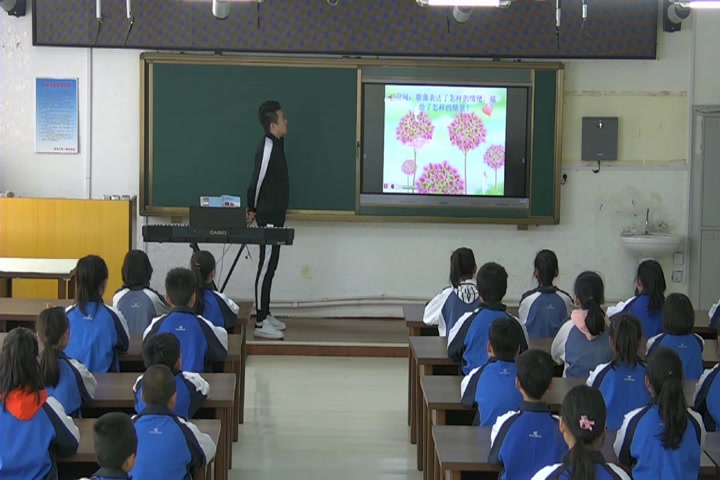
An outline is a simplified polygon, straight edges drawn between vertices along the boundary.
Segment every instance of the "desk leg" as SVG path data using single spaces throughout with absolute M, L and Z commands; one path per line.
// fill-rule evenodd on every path
M 7 298 L 12 298 L 12 278 L 0 278 L 0 297 Z
M 429 375 L 432 371 L 432 365 L 416 365 L 417 377 L 416 375 L 415 402 L 415 420 L 418 429 L 417 436 L 417 468 L 420 472 L 423 468 L 423 462 L 424 426 L 426 416 L 423 397 L 420 382 L 420 376 Z
M 429 470 L 428 475 L 428 479 L 433 480 L 439 480 L 441 473 L 437 467 L 438 461 L 435 449 L 434 440 L 432 433 L 432 426 L 439 425 L 447 425 L 446 412 L 445 410 L 434 410 L 434 422 L 433 419 L 433 412 L 429 412 L 428 418 L 429 422 L 426 452 L 426 465 Z
M 436 452 L 433 454 L 434 462 L 434 476 L 435 480 L 443 480 L 443 473 L 440 467 L 438 458 Z
M 416 401 L 418 378 L 418 368 L 417 361 L 411 348 L 409 349 L 411 373 L 410 374 L 410 403 L 409 407 L 410 413 L 410 440 L 411 444 L 416 444 L 417 438 L 417 416 Z
M 216 450 L 214 480 L 227 480 L 228 478 L 229 465 L 228 450 L 229 439 L 228 432 L 228 425 L 229 421 L 227 409 L 220 409 L 221 423 L 221 427 L 218 445 Z
M 58 279 L 58 299 L 67 299 L 67 291 L 66 287 L 67 287 L 65 279 Z
M 412 411 L 411 403 L 412 393 L 412 383 L 413 369 L 412 354 L 410 346 L 408 344 L 408 425 L 411 425 Z M 411 336 L 413 329 L 409 329 L 409 336 Z
M 243 336 L 241 346 L 240 374 L 239 397 L 239 406 L 238 423 L 240 424 L 244 423 L 245 393 L 246 368 L 247 356 L 247 327 L 243 325 L 242 332 Z M 237 435 L 235 435 L 234 440 L 237 441 Z
M 239 362 L 233 362 L 232 370 L 235 375 L 235 389 L 233 397 L 232 422 L 232 438 L 233 442 L 238 441 L 239 435 L 239 425 L 241 422 L 241 417 L 243 409 L 244 409 L 243 388 L 241 384 L 244 380 L 244 369 L 243 367 L 244 363 L 242 360 Z
M 421 428 L 418 433 L 417 442 L 417 469 L 424 472 L 423 479 L 427 480 L 427 472 L 425 468 L 424 461 L 425 447 L 428 429 L 427 415 L 428 415 L 426 403 L 424 400 L 424 396 L 421 395 L 422 400 L 421 401 L 422 408 L 421 409 L 421 416 L 419 425 Z
M 449 480 L 461 480 L 462 478 L 462 472 L 460 471 L 450 471 L 449 474 Z

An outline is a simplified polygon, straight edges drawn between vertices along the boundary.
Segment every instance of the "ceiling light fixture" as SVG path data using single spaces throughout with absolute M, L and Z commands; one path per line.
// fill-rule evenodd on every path
M 418 5 L 422 6 L 455 7 L 508 7 L 512 2 L 512 0 L 417 0 Z
M 681 7 L 695 9 L 720 9 L 720 0 L 675 0 L 673 3 Z

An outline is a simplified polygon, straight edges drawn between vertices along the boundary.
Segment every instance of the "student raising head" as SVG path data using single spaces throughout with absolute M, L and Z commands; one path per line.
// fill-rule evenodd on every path
M 67 308 L 67 314 L 70 324 L 70 336 L 65 352 L 68 356 L 82 362 L 92 373 L 103 373 L 111 371 L 119 372 L 119 362 L 118 353 L 127 351 L 129 344 L 129 333 L 127 323 L 122 313 L 110 306 L 105 305 L 102 297 L 107 286 L 108 270 L 105 262 L 100 256 L 90 255 L 79 259 L 76 269 L 77 286 L 76 291 L 76 304 Z
M 504 466 L 499 480 L 509 480 L 529 478 L 542 467 L 559 462 L 567 451 L 567 447 L 558 428 L 558 419 L 550 413 L 549 408 L 541 399 L 551 387 L 554 368 L 553 360 L 549 354 L 540 350 L 528 350 L 520 355 L 517 360 L 517 370 L 516 387 L 521 392 L 523 400 L 518 411 L 509 411 L 498 418 L 491 430 L 491 448 L 487 463 Z
M 75 455 L 79 442 L 79 429 L 67 415 L 61 404 L 47 393 L 37 359 L 39 352 L 38 344 L 34 334 L 26 328 L 17 328 L 10 331 L 4 340 L 0 354 L 0 434 L 0 449 L 2 460 L 0 464 L 0 478 L 12 480 L 39 479 L 57 479 L 55 456 L 65 457 Z
M 637 271 L 635 296 L 626 301 L 608 309 L 608 315 L 612 316 L 619 313 L 629 313 L 637 317 L 641 322 L 645 338 L 650 338 L 661 333 L 663 327 L 662 318 L 662 310 L 665 299 L 664 295 L 666 288 L 664 273 L 659 263 L 654 260 L 645 260 L 639 266 Z
M 571 389 L 564 398 L 559 426 L 569 450 L 562 463 L 549 466 L 542 469 L 533 476 L 532 480 L 558 479 L 579 480 L 630 480 L 629 476 L 619 466 L 606 462 L 601 452 L 601 448 L 604 437 L 606 420 L 606 408 L 602 396 L 598 391 L 586 386 L 578 385 Z
M 519 408 L 522 401 L 522 396 L 516 387 L 517 369 L 515 363 L 515 359 L 519 352 L 524 333 L 518 322 L 511 318 L 500 318 L 493 322 L 489 331 L 489 341 L 487 346 L 489 359 L 483 366 L 475 368 L 463 380 L 461 384 L 461 401 L 464 406 L 477 409 L 473 424 L 484 426 L 493 425 L 498 416 L 510 410 Z
M 40 313 L 36 322 L 36 333 L 39 340 L 44 346 L 39 360 L 44 383 L 47 392 L 61 403 L 65 411 L 72 417 L 78 417 L 80 413 L 80 408 L 92 403 L 97 382 L 95 378 L 83 364 L 69 357 L 63 352 L 69 341 L 69 322 L 63 308 L 59 307 L 52 307 L 44 310 Z
M 473 310 L 478 307 L 480 300 L 474 276 L 477 270 L 474 254 L 471 249 L 463 247 L 453 251 L 450 260 L 450 280 L 451 286 L 446 288 L 432 299 L 425 307 L 423 322 L 429 325 L 437 325 L 440 336 L 445 337 L 452 328 L 457 320 L 464 314 Z
M 609 342 L 605 314 L 601 307 L 604 302 L 604 283 L 598 274 L 593 272 L 583 272 L 576 279 L 574 288 L 575 302 L 579 309 L 573 310 L 571 317 L 559 330 L 552 343 L 552 357 L 559 364 L 564 364 L 564 377 L 573 377 L 584 378 L 600 364 L 611 360 L 613 355 Z
M 208 396 L 210 385 L 198 373 L 184 372 L 180 370 L 182 362 L 179 342 L 176 336 L 171 333 L 161 333 L 150 337 L 144 342 L 142 354 L 144 363 L 146 369 L 154 365 L 165 365 L 171 370 L 175 378 L 177 398 L 173 412 L 177 415 L 184 418 L 192 418 Z M 136 400 L 135 409 L 139 414 L 146 406 L 142 399 L 143 375 L 139 375 L 133 388 Z
M 553 251 L 545 249 L 537 253 L 534 263 L 534 276 L 538 283 L 538 287 L 523 294 L 519 306 L 519 320 L 527 328 L 529 338 L 540 337 L 554 337 L 562 325 L 568 318 L 573 308 L 573 301 L 570 295 L 552 284 L 559 274 L 558 258 Z
M 197 284 L 196 299 L 194 307 L 194 312 L 209 320 L 213 325 L 230 330 L 234 328 L 239 310 L 238 305 L 223 294 L 214 290 L 213 285 L 215 274 L 216 263 L 212 254 L 207 251 L 199 251 L 194 253 L 191 259 L 191 269 L 195 274 L 197 278 Z M 285 329 L 284 324 L 281 329 Z
M 94 439 L 94 448 L 98 464 L 101 468 L 89 480 L 130 480 L 129 472 L 133 469 L 136 461 L 137 446 L 138 440 L 136 432 L 130 417 L 124 413 L 118 412 L 110 412 L 101 416 L 93 425 Z
M 150 323 L 152 319 L 168 312 L 169 307 L 161 294 L 150 288 L 150 282 L 153 271 L 150 261 L 146 253 L 141 250 L 131 250 L 126 254 L 122 268 L 123 287 L 116 292 L 113 298 L 113 306 L 123 314 L 128 323 L 130 334 L 142 333 Z
M 197 280 L 195 274 L 186 268 L 175 268 L 168 272 L 165 283 L 167 294 L 167 299 L 173 309 L 169 314 L 153 319 L 152 324 L 144 331 L 144 341 L 160 333 L 171 333 L 179 339 L 182 360 L 181 370 L 189 372 L 201 373 L 205 371 L 211 371 L 211 362 L 224 359 L 227 355 L 228 335 L 226 329 L 214 325 L 208 320 L 195 314 L 193 309 L 197 296 Z
M 665 301 L 662 312 L 663 320 L 663 328 L 665 332 L 650 338 L 647 343 L 647 353 L 650 354 L 655 347 L 662 346 L 675 350 L 682 360 L 685 379 L 696 380 L 700 378 L 703 372 L 704 364 L 702 357 L 704 346 L 703 338 L 693 333 L 694 323 L 694 309 L 691 302 L 687 296 L 679 293 L 672 293 Z
M 645 373 L 645 364 L 638 356 L 642 338 L 641 324 L 637 318 L 628 314 L 615 315 L 610 321 L 609 330 L 610 346 L 614 353 L 612 361 L 598 365 L 596 369 L 591 372 L 587 380 L 587 385 L 600 391 L 607 406 L 607 428 L 614 430 L 619 429 L 626 414 L 631 411 L 647 404 L 650 400 L 650 395 L 644 383 Z
M 507 291 L 507 272 L 502 266 L 496 263 L 491 262 L 483 265 L 477 275 L 477 285 L 481 303 L 478 308 L 461 316 L 449 332 L 448 337 L 448 356 L 455 361 L 462 360 L 461 370 L 464 375 L 470 374 L 471 370 L 484 364 L 489 359 L 487 349 L 490 327 L 494 321 L 500 318 L 512 318 L 514 322 L 518 320 L 506 313 L 506 306 L 501 303 Z M 520 351 L 527 350 L 527 339 L 524 331 Z
M 694 479 L 699 477 L 700 460 L 705 439 L 705 430 L 700 415 L 687 407 L 683 387 L 683 367 L 680 357 L 671 349 L 658 347 L 647 358 L 647 371 L 645 381 L 654 402 L 627 414 L 617 435 L 614 445 L 614 450 L 622 464 L 632 468 L 632 476 L 634 480 L 655 480 L 659 478 L 678 479 Z

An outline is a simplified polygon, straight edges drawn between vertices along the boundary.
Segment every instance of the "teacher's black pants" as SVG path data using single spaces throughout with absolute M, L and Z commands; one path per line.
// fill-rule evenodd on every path
M 257 312 L 257 323 L 261 323 L 270 313 L 270 301 L 272 285 L 273 280 L 278 264 L 280 252 L 280 245 L 260 245 L 260 251 L 258 269 L 255 284 L 255 300 Z M 273 225 L 260 225 L 270 227 Z

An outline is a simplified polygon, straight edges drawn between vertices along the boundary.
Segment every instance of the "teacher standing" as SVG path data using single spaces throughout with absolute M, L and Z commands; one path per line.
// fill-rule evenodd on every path
M 289 181 L 287 165 L 284 150 L 284 138 L 287 133 L 288 122 L 278 101 L 269 100 L 262 103 L 258 111 L 259 120 L 265 133 L 256 150 L 254 169 L 247 196 L 248 210 L 248 225 L 256 221 L 259 227 L 284 227 L 289 198 Z M 269 312 L 272 283 L 278 263 L 280 251 L 280 245 L 261 245 L 259 261 L 255 285 L 255 300 L 257 315 L 254 335 L 263 338 L 279 340 L 283 339 L 286 325 Z

